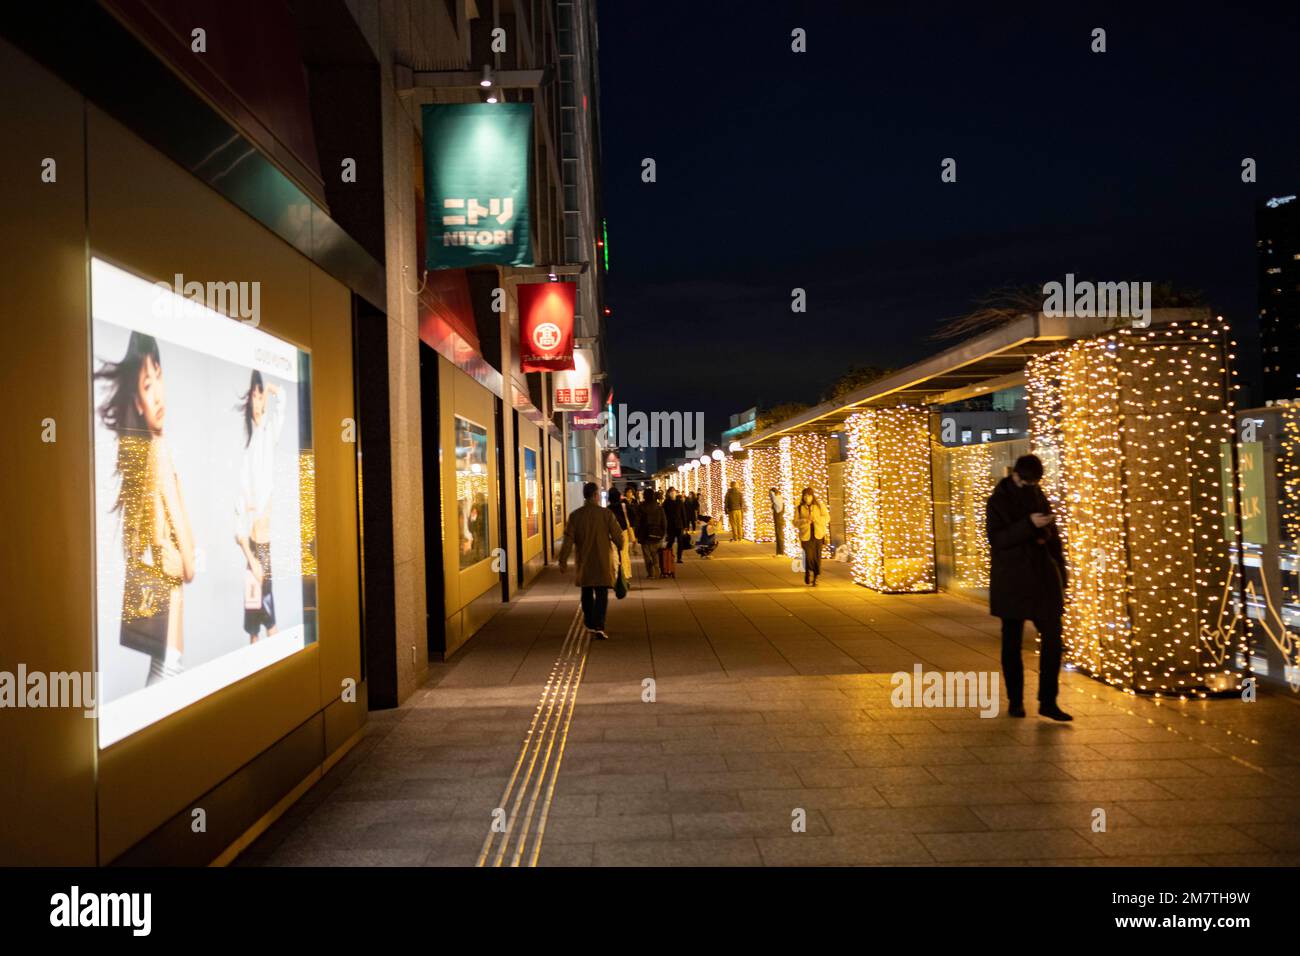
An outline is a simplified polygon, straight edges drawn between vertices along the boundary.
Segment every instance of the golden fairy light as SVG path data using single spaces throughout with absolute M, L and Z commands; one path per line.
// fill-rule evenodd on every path
M 784 542 L 786 555 L 792 558 L 800 557 L 802 550 L 795 521 L 795 513 L 803 489 L 810 486 L 829 514 L 829 477 L 827 457 L 827 436 L 820 433 L 801 433 L 782 437 L 779 442 L 779 467 L 781 479 L 780 487 L 786 500 L 784 516 Z
M 725 467 L 724 462 L 714 459 L 711 463 L 709 474 L 709 499 L 710 509 L 709 513 L 721 526 L 725 526 L 725 521 L 723 503 L 724 492 L 723 475 Z
M 881 592 L 927 592 L 935 589 L 933 508 L 931 485 L 929 418 L 926 409 L 903 406 L 867 410 L 851 415 L 844 424 L 848 440 L 845 481 L 846 511 L 846 536 L 851 549 L 851 570 L 854 581 Z
M 1283 528 L 1293 548 L 1300 545 L 1300 403 L 1292 403 L 1277 406 L 1280 416 L 1280 452 L 1278 458 L 1280 492 L 1278 496 Z
M 970 589 L 988 589 L 990 553 L 986 527 L 986 504 L 995 487 L 993 449 L 989 444 L 980 443 L 947 448 L 950 532 L 952 545 L 953 580 L 957 586 Z
M 1069 575 L 1064 635 L 1069 657 L 1083 670 L 1123 690 L 1184 697 L 1237 686 L 1237 676 L 1231 672 L 1232 645 L 1241 640 L 1230 598 L 1237 576 L 1229 557 L 1232 540 L 1225 540 L 1220 483 L 1223 450 L 1231 439 L 1231 357 L 1222 320 L 1122 330 L 1074 344 L 1030 361 L 1026 370 L 1032 443 L 1045 466 L 1044 490 L 1057 513 Z
M 1295 556 L 1300 544 L 1300 404 L 1280 402 L 1273 410 L 1277 415 L 1277 450 L 1275 456 L 1278 516 L 1283 537 L 1279 543 L 1281 576 L 1275 585 L 1270 579 L 1274 576 L 1261 562 L 1254 573 L 1244 572 L 1251 579 L 1246 585 L 1243 619 L 1250 651 L 1241 654 L 1241 664 L 1251 671 L 1270 643 L 1283 663 L 1282 676 L 1293 690 L 1300 688 L 1300 636 L 1292 623 L 1297 599 L 1294 574 L 1284 573 L 1295 568 Z M 1238 483 L 1242 525 L 1252 515 L 1267 515 L 1267 510 L 1257 499 L 1263 482 L 1247 486 L 1248 469 L 1264 467 L 1265 452 L 1262 438 L 1251 435 L 1249 444 L 1241 434 Z M 1246 547 L 1248 567 L 1250 549 Z
M 747 505 L 745 520 L 746 538 L 756 542 L 771 542 L 775 540 L 775 530 L 771 508 L 770 489 L 781 487 L 780 455 L 779 447 L 749 448 L 746 459 L 744 491 Z

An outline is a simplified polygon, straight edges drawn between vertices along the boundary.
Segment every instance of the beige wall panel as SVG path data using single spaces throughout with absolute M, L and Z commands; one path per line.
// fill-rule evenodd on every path
M 459 644 L 459 635 L 453 632 L 459 621 L 457 611 L 462 605 L 460 591 L 460 576 L 452 571 L 459 566 L 454 525 L 457 514 L 454 451 L 454 417 L 446 411 L 448 404 L 454 404 L 454 375 L 458 374 L 454 366 L 440 355 L 437 360 L 439 375 L 439 407 L 440 415 L 439 430 L 442 503 L 442 523 L 443 574 L 445 609 L 448 622 L 447 647 L 451 646 L 454 637 Z
M 318 633 L 320 637 L 320 706 L 326 706 L 339 698 L 345 677 L 360 682 L 360 648 L 357 481 L 356 443 L 344 441 L 343 420 L 355 418 L 350 292 L 342 285 L 312 265 L 311 282 L 314 441 L 316 462 L 318 561 Z M 364 708 L 363 701 L 350 706 Z
M 314 645 L 238 682 L 121 741 L 100 753 L 100 834 L 101 862 L 108 862 L 193 801 L 317 712 L 319 705 L 319 647 Z
M 317 467 L 319 643 L 199 702 L 104 751 L 100 759 L 100 859 L 109 860 L 320 710 L 328 686 L 337 687 L 341 672 L 358 668 L 356 481 L 355 447 L 340 448 L 338 420 L 352 411 L 351 337 L 346 292 L 285 244 L 93 109 L 88 124 L 91 161 L 89 219 L 93 252 L 148 277 L 167 278 L 177 272 L 201 281 L 260 281 L 261 329 L 313 351 L 313 408 L 319 453 Z
M 0 201 L 0 277 L 4 287 L 3 326 L 7 334 L 6 358 L 0 363 L 3 401 L 0 491 L 8 505 L 5 548 L 0 548 L 0 571 L 6 619 L 0 634 L 0 669 L 15 674 L 20 663 L 35 671 L 93 671 L 92 508 L 88 356 L 87 273 L 84 251 L 83 101 L 78 95 L 5 42 L 0 40 L 0 87 L 10 92 L 0 116 Z M 0 864 L 94 865 L 95 859 L 95 724 L 78 709 L 0 709 Z M 56 159 L 57 182 L 41 182 L 42 160 Z M 54 418 L 57 442 L 42 442 L 42 421 Z
M 87 127 L 90 161 L 89 228 L 91 252 L 145 277 L 171 282 L 178 271 L 188 281 L 260 281 L 260 329 L 308 349 L 311 336 L 309 272 L 312 265 L 285 243 L 93 107 L 88 107 Z
M 494 547 L 499 539 L 498 477 L 495 451 L 498 440 L 494 420 L 493 396 L 487 389 L 439 356 L 441 408 L 445 409 L 440 427 L 443 477 L 444 552 L 446 612 L 449 619 L 487 591 L 500 585 L 498 572 L 493 570 L 491 558 L 459 572 L 458 536 L 453 532 L 457 514 L 454 417 L 460 416 L 486 428 L 488 435 L 488 470 L 490 537 Z M 449 404 L 453 413 L 445 412 Z M 449 634 L 448 648 L 453 642 Z

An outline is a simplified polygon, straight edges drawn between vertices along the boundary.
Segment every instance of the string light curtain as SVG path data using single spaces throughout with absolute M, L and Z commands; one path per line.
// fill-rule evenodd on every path
M 934 533 L 928 410 L 902 406 L 867 410 L 850 416 L 846 421 L 847 455 L 845 486 L 846 506 L 846 534 L 851 551 L 851 570 L 854 581 L 878 591 L 898 594 L 935 591 Z
M 1289 542 L 1294 547 L 1300 546 L 1300 403 L 1291 403 L 1277 406 L 1280 413 L 1280 444 L 1278 458 L 1279 507 L 1283 529 Z
M 945 450 L 948 463 L 949 510 L 953 559 L 953 584 L 966 589 L 988 589 L 990 555 L 986 527 L 986 504 L 996 484 L 993 473 L 994 461 L 993 449 L 987 443 L 951 447 Z
M 710 508 L 709 515 L 715 519 L 719 527 L 724 527 L 726 523 L 723 508 L 723 475 L 725 468 L 724 461 L 715 460 L 711 462 L 709 473 L 709 500 Z
M 725 466 L 723 488 L 725 509 L 725 492 L 734 481 L 743 498 L 745 506 L 743 510 L 741 532 L 743 540 L 751 540 L 751 529 L 754 497 L 749 486 L 748 471 L 748 459 L 743 452 L 739 454 L 727 454 L 724 460 Z
M 1269 412 L 1276 413 L 1276 452 L 1274 457 L 1277 516 L 1281 537 L 1278 543 L 1278 575 L 1270 567 L 1270 549 L 1258 540 L 1251 549 L 1251 538 L 1259 536 L 1243 533 L 1248 568 L 1252 563 L 1249 557 L 1252 550 L 1261 557 L 1260 565 L 1245 572 L 1245 612 L 1242 619 L 1250 652 L 1239 664 L 1244 668 L 1253 661 L 1264 660 L 1264 668 L 1251 667 L 1257 673 L 1268 674 L 1268 645 L 1282 660 L 1281 676 L 1293 691 L 1300 691 L 1300 641 L 1294 623 L 1294 610 L 1300 601 L 1297 591 L 1294 554 L 1300 547 L 1300 403 L 1277 403 Z M 1262 516 L 1266 522 L 1273 520 L 1266 502 L 1258 502 L 1259 490 L 1269 497 L 1266 475 L 1257 476 L 1264 481 L 1248 482 L 1247 449 L 1242 448 L 1238 471 L 1239 505 L 1244 523 L 1248 515 Z M 1238 438 L 1263 443 L 1264 447 L 1252 449 L 1251 466 L 1266 470 L 1268 439 L 1263 435 L 1241 433 L 1248 420 L 1260 421 L 1254 412 L 1238 421 Z
M 1226 323 L 1200 320 L 1141 329 L 1122 329 L 1033 359 L 1026 369 L 1032 444 L 1045 466 L 1044 490 L 1058 515 L 1069 574 L 1064 636 L 1070 658 L 1085 672 L 1127 691 L 1186 697 L 1239 686 L 1233 659 L 1243 637 L 1232 599 L 1239 581 L 1228 551 L 1236 539 L 1225 535 L 1220 482 L 1223 454 L 1231 454 L 1232 358 Z
M 719 511 L 722 526 L 730 530 L 729 516 L 726 509 L 725 500 L 726 494 L 729 489 L 731 481 L 737 480 L 738 463 L 728 454 L 721 460 Z
M 774 446 L 748 449 L 745 468 L 746 483 L 745 490 L 748 509 L 745 518 L 746 537 L 760 543 L 775 541 L 775 528 L 771 509 L 770 488 L 781 488 L 780 449 Z
M 795 521 L 795 513 L 804 487 L 811 487 L 820 502 L 829 510 L 829 476 L 827 464 L 828 444 L 826 435 L 818 433 L 803 433 L 782 437 L 779 442 L 779 464 L 782 490 L 786 501 L 784 516 L 784 542 L 786 555 L 792 558 L 800 557 L 802 550 Z

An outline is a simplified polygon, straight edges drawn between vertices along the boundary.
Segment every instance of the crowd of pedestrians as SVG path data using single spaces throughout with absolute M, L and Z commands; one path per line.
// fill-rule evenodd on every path
M 584 505 L 569 515 L 559 557 L 560 571 L 565 572 L 571 556 L 575 565 L 575 585 L 580 588 L 585 626 L 595 640 L 608 638 L 605 625 L 609 590 L 613 587 L 620 596 L 633 580 L 633 557 L 640 553 L 647 579 L 675 576 L 675 565 L 685 559 L 686 552 L 693 549 L 699 557 L 707 559 L 718 545 L 712 517 L 703 513 L 696 493 L 680 494 L 672 487 L 665 493 L 649 487 L 610 488 L 606 506 L 602 507 L 599 487 L 591 481 L 584 486 Z M 740 540 L 739 530 L 743 517 L 743 501 L 729 495 L 727 505 L 731 512 L 733 540 Z
M 611 488 L 607 493 L 607 504 L 602 507 L 600 489 L 594 482 L 584 485 L 584 505 L 569 515 L 559 560 L 563 572 L 571 556 L 575 557 L 576 585 L 581 588 L 585 626 L 597 640 L 606 638 L 605 622 L 609 588 L 622 595 L 634 579 L 633 558 L 639 555 L 644 563 L 644 579 L 675 577 L 675 568 L 692 549 L 700 558 L 708 559 L 719 543 L 714 517 L 703 513 L 698 494 L 629 485 L 625 489 Z M 804 554 L 805 585 L 816 586 L 820 571 L 821 549 L 829 540 L 829 514 L 810 488 L 806 488 L 795 509 L 794 522 Z M 723 501 L 732 541 L 742 541 L 746 501 L 736 482 L 731 482 Z M 776 535 L 776 555 L 783 555 L 785 503 L 780 492 L 774 488 L 768 493 Z
M 1073 719 L 1057 705 L 1066 579 L 1064 552 L 1052 508 L 1039 486 L 1044 471 L 1036 455 L 1023 455 L 996 486 L 986 505 L 986 535 L 990 545 L 990 613 L 1002 620 L 1002 669 L 1012 717 L 1024 717 L 1022 644 L 1024 621 L 1032 621 L 1041 639 L 1038 696 L 1038 714 L 1061 722 Z M 711 516 L 702 514 L 697 494 L 632 487 L 608 491 L 608 505 L 602 508 L 597 484 L 584 485 L 584 505 L 569 515 L 559 560 L 562 572 L 573 554 L 586 627 L 594 639 L 606 639 L 605 621 L 610 587 L 623 597 L 632 580 L 632 554 L 639 549 L 645 563 L 645 578 L 670 577 L 692 546 L 692 532 L 701 534 L 693 547 L 705 559 L 718 544 Z M 829 512 L 811 487 L 802 490 L 791 520 L 802 550 L 805 585 L 817 587 L 823 549 L 829 542 Z M 723 498 L 733 541 L 743 540 L 744 495 L 733 481 Z M 775 530 L 776 554 L 783 556 L 786 502 L 777 487 L 767 493 Z

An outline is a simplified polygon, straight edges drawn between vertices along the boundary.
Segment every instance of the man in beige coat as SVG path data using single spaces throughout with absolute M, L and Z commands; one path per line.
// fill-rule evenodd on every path
M 581 600 L 585 625 L 593 639 L 606 640 L 605 623 L 609 589 L 615 585 L 614 551 L 622 551 L 623 533 L 613 513 L 598 503 L 598 487 L 593 481 L 584 485 L 584 505 L 569 515 L 566 525 L 563 544 L 559 558 L 560 570 L 565 572 L 570 552 L 576 552 L 575 569 L 575 585 L 581 588 Z

